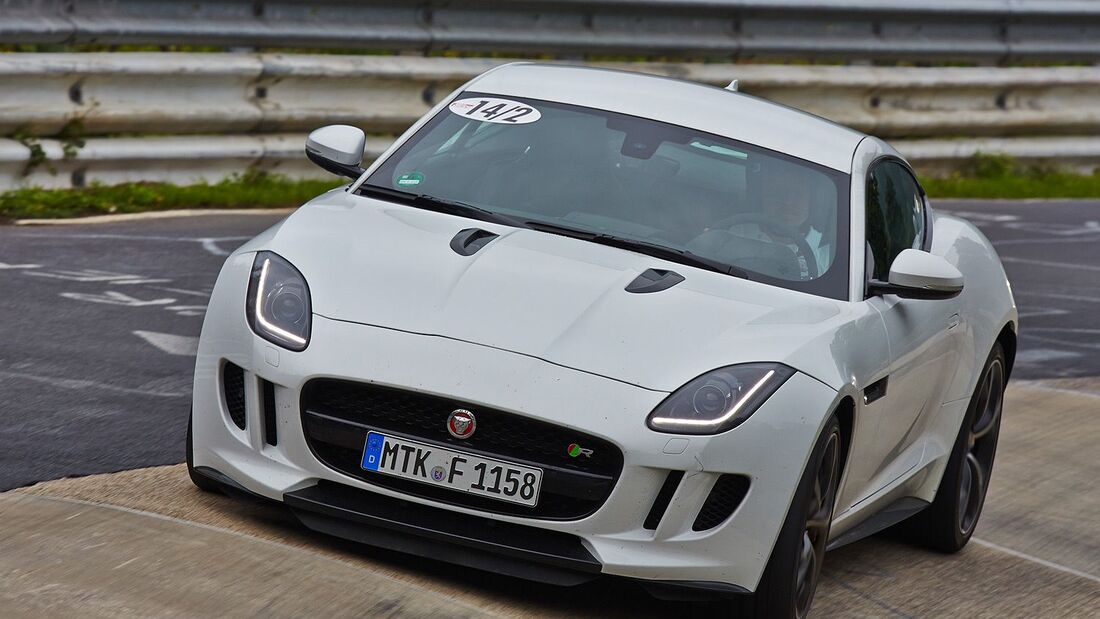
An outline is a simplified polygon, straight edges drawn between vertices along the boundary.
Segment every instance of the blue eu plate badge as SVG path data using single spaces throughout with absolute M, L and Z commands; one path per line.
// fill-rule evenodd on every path
M 382 449 L 386 438 L 381 434 L 373 432 L 369 432 L 367 438 L 361 465 L 363 469 L 374 471 L 378 470 Z

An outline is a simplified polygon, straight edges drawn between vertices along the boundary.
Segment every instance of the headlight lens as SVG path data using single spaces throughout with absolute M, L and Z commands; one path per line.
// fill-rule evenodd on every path
M 771 363 L 755 363 L 725 367 L 707 373 L 691 381 L 666 398 L 648 417 L 647 424 L 651 429 L 661 432 L 685 434 L 714 434 L 730 430 L 743 422 L 794 373 L 793 369 L 781 364 Z
M 308 287 L 302 274 L 283 258 L 271 252 L 258 252 L 253 263 L 247 294 L 246 312 L 250 325 L 255 333 L 265 339 L 293 351 L 301 351 L 307 347 L 310 335 L 311 321 L 311 305 Z

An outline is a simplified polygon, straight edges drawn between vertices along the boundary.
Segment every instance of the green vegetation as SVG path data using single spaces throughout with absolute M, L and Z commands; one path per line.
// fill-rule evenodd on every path
M 0 221 L 30 218 L 59 218 L 118 213 L 127 213 L 192 208 L 265 208 L 294 207 L 342 183 L 338 179 L 294 181 L 278 175 L 251 172 L 215 183 L 180 186 L 163 183 L 136 183 L 68 189 L 24 188 L 0 194 Z M 922 185 L 933 199 L 960 198 L 1100 198 L 1100 172 L 1089 175 L 1076 174 L 1057 169 L 1023 165 L 1009 157 L 978 154 L 972 159 L 962 172 L 945 178 L 922 178 Z
M 253 172 L 218 182 L 183 186 L 160 183 L 136 183 L 68 189 L 51 189 L 29 188 L 13 190 L 0 194 L 0 219 L 55 218 L 193 208 L 270 208 L 298 206 L 311 198 L 340 184 L 338 180 L 293 181 L 281 176 Z
M 1038 165 L 1025 165 L 1008 156 L 977 153 L 960 173 L 941 178 L 921 178 L 921 184 L 931 198 L 975 198 L 998 199 L 1048 198 L 1100 198 L 1100 169 L 1089 175 L 1076 173 L 1054 167 Z

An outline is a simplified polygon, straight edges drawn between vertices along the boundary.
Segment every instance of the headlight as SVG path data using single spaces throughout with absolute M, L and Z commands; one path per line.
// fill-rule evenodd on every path
M 647 418 L 648 426 L 655 431 L 684 434 L 714 434 L 730 430 L 744 421 L 793 374 L 794 370 L 784 365 L 772 363 L 755 363 L 725 367 L 707 373 L 692 380 L 665 399 Z
M 246 312 L 250 326 L 257 335 L 269 341 L 294 351 L 304 350 L 308 346 L 311 324 L 311 307 L 308 287 L 302 274 L 283 258 L 271 252 L 257 252 L 253 265 L 247 293 Z

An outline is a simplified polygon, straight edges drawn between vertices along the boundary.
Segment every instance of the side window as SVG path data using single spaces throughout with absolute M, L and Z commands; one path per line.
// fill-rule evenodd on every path
M 924 206 L 918 185 L 907 169 L 895 161 L 886 160 L 875 165 L 867 177 L 866 196 L 866 229 L 867 241 L 873 261 L 873 277 L 878 280 L 887 281 L 890 266 L 895 257 L 906 248 L 921 248 L 924 236 Z

